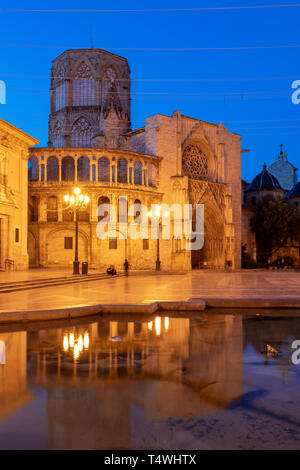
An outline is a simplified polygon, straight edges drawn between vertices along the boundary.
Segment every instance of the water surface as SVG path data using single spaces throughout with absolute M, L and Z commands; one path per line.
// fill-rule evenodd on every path
M 28 327 L 27 330 L 7 331 L 1 326 L 0 344 L 5 345 L 5 364 L 0 364 L 0 449 L 300 449 L 300 367 L 291 363 L 291 343 L 300 338 L 300 318 L 278 317 L 257 315 L 223 314 L 207 312 L 197 316 L 164 316 L 104 319 L 73 324 L 68 321 Z M 267 343 L 279 351 L 278 356 L 266 355 Z

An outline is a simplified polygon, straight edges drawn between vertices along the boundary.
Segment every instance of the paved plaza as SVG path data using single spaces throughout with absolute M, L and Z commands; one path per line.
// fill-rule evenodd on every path
M 300 301 L 300 272 L 290 271 L 260 271 L 229 272 L 195 271 L 190 273 L 174 274 L 149 272 L 145 273 L 132 273 L 129 277 L 125 276 L 81 283 L 28 290 L 17 292 L 0 294 L 0 312 L 36 310 L 45 310 L 106 304 L 149 304 L 154 302 L 185 301 L 191 299 L 230 299 L 289 300 Z M 42 279 L 69 274 L 65 271 L 59 270 L 52 271 L 53 270 L 34 270 L 29 272 L 11 273 L 0 273 L 0 282 L 6 282 L 14 280 Z

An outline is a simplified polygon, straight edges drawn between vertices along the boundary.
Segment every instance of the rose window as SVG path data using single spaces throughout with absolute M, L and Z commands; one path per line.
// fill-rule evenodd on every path
M 208 162 L 207 157 L 198 146 L 192 145 L 188 145 L 190 146 L 185 147 L 183 154 L 182 161 L 182 166 L 183 174 L 191 178 L 196 179 L 207 179 L 208 175 Z

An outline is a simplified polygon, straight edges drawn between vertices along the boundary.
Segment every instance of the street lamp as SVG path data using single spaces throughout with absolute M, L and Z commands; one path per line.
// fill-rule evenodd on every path
M 160 253 L 160 226 L 161 210 L 161 206 L 156 204 L 154 212 L 150 211 L 148 214 L 149 218 L 150 218 L 156 222 L 157 228 L 157 247 L 156 266 L 156 271 L 160 271 L 161 270 Z M 166 210 L 164 214 L 166 218 L 169 214 Z
M 75 258 L 73 264 L 73 274 L 79 274 L 79 266 L 80 264 L 78 258 L 78 213 L 80 209 L 86 208 L 90 200 L 89 196 L 81 194 L 81 190 L 77 187 L 72 195 L 66 194 L 64 197 L 64 201 L 70 205 L 73 209 L 75 216 Z

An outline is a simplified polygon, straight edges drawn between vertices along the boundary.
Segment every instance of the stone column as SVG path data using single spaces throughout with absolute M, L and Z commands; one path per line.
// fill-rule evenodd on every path
M 48 159 L 47 157 L 45 161 L 44 159 L 44 182 L 47 182 L 47 163 Z
M 74 158 L 75 172 L 75 182 L 77 182 L 77 178 L 78 174 L 77 168 L 78 158 L 76 158 L 78 157 Z
M 91 196 L 90 205 L 91 206 L 90 209 L 91 209 L 90 216 L 90 221 L 93 223 L 97 223 L 98 219 L 97 216 L 98 200 L 97 196 L 93 195 Z
M 38 179 L 39 183 L 41 180 L 41 162 L 39 157 L 38 159 L 38 163 L 39 167 L 37 168 L 39 168 Z
M 62 161 L 61 163 L 61 158 L 59 158 L 59 184 L 62 180 L 62 170 L 61 165 Z
M 62 222 L 62 215 L 63 205 L 62 200 L 59 196 L 57 202 L 58 218 L 58 222 Z
M 145 186 L 149 186 L 148 170 L 148 169 L 146 166 L 144 169 L 144 184 Z

